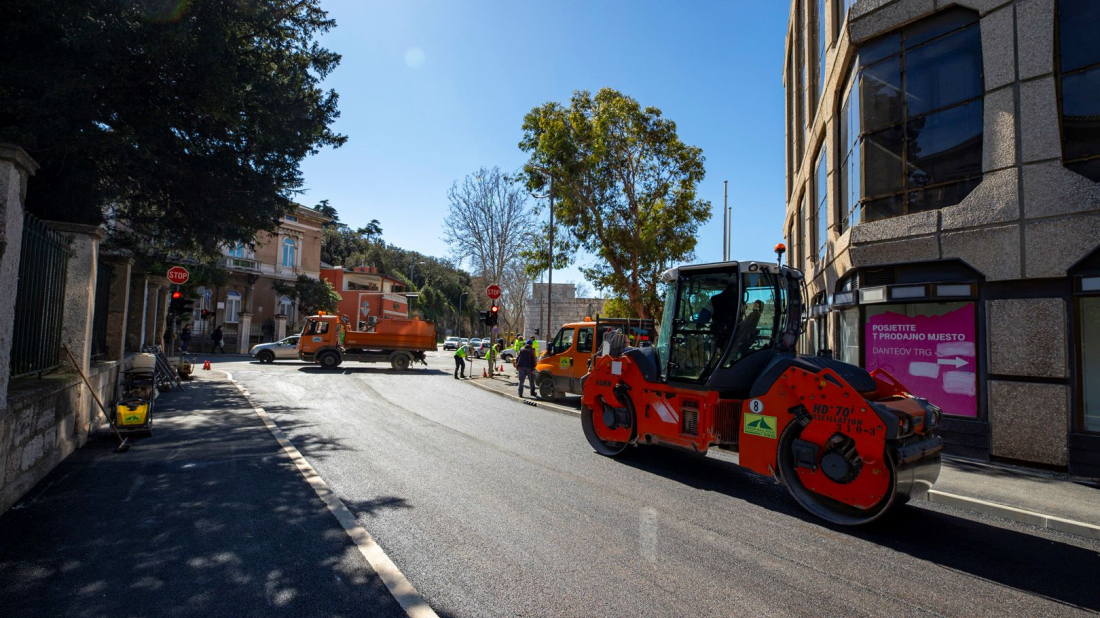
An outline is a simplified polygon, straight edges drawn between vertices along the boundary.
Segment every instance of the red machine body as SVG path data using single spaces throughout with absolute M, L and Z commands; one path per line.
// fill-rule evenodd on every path
M 909 392 L 884 370 L 871 373 L 830 358 L 795 354 L 792 348 L 801 330 L 800 272 L 776 266 L 750 263 L 756 278 L 749 280 L 740 275 L 748 265 L 730 263 L 691 267 L 718 284 L 705 293 L 712 316 L 699 309 L 700 301 L 684 313 L 677 306 L 694 303 L 683 292 L 694 276 L 687 268 L 679 269 L 667 300 L 658 348 L 616 348 L 614 340 L 607 342 L 583 382 L 582 423 L 586 436 L 599 453 L 613 457 L 632 445 L 662 445 L 701 454 L 716 446 L 738 451 L 740 465 L 783 482 L 800 504 L 818 516 L 840 524 L 860 524 L 876 519 L 898 504 L 931 487 L 938 475 L 941 440 L 933 433 L 941 418 L 939 409 Z M 741 307 L 736 326 L 713 324 L 722 307 L 718 293 L 736 286 Z M 769 285 L 775 288 L 766 297 L 775 306 L 771 321 L 759 317 L 765 310 L 757 299 Z M 736 332 L 751 327 L 751 335 Z M 714 280 L 715 273 L 729 277 Z

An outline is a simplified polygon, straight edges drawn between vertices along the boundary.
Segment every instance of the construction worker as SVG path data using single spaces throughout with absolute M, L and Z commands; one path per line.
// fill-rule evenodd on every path
M 526 379 L 529 383 L 531 396 L 535 397 L 535 368 L 537 358 L 532 344 L 532 340 L 528 339 L 516 358 L 515 365 L 518 375 L 518 393 L 519 397 L 523 398 L 524 382 Z
M 533 349 L 535 356 L 536 360 L 540 358 L 539 349 L 539 343 L 537 339 L 531 339 L 530 342 L 533 342 Z
M 465 379 L 465 375 L 467 350 L 468 344 L 460 344 L 454 353 L 455 363 L 455 373 L 454 375 L 455 379 Z
M 513 345 L 513 349 L 518 357 L 519 352 L 523 346 L 523 339 L 520 337 L 516 337 Z

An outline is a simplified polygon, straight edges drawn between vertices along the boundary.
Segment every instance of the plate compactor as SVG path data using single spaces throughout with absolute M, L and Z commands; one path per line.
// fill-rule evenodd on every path
M 664 445 L 703 455 L 712 446 L 738 451 L 740 465 L 782 482 L 801 506 L 820 518 L 841 525 L 865 524 L 929 489 L 939 476 L 942 439 L 934 434 L 942 412 L 927 401 L 913 395 L 884 370 L 868 371 L 829 357 L 796 354 L 795 348 L 803 329 L 803 274 L 775 263 L 727 262 L 673 268 L 661 277 L 668 290 L 656 345 L 629 349 L 621 337 L 609 334 L 583 383 L 582 424 L 586 437 L 598 453 L 613 457 L 636 444 Z

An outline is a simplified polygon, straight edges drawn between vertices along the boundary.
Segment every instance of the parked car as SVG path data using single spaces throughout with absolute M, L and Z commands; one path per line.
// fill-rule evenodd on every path
M 461 341 L 459 337 L 447 337 L 443 343 L 442 350 L 456 350 L 461 345 Z
M 469 341 L 469 352 L 475 352 L 479 348 L 482 340 L 481 338 L 471 338 Z
M 472 347 L 473 353 L 476 358 L 485 358 L 487 355 L 491 344 L 488 338 L 480 341 L 477 345 Z
M 252 347 L 249 354 L 262 363 L 271 363 L 277 360 L 297 359 L 297 346 L 300 335 L 293 335 L 276 342 L 260 344 Z

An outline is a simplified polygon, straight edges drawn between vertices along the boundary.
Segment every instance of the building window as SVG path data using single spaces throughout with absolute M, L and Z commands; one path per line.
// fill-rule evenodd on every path
M 818 158 L 816 172 L 816 198 L 817 202 L 816 217 L 817 239 L 816 237 L 817 257 L 819 267 L 823 267 L 826 262 L 828 238 L 828 226 L 827 189 L 828 185 L 827 164 L 827 147 L 823 144 Z
M 804 191 L 800 198 L 795 221 L 796 233 L 794 242 L 791 250 L 795 258 L 795 269 L 804 270 L 804 257 L 802 249 L 804 242 L 804 219 L 806 196 Z
M 828 39 L 826 29 L 826 0 L 817 0 L 815 15 L 815 19 L 817 23 L 816 35 L 817 63 L 818 65 L 816 90 L 815 109 L 819 107 L 825 83 L 826 71 L 826 54 Z
M 792 35 L 787 57 L 786 97 L 787 109 L 786 119 L 787 125 L 787 196 L 789 200 L 793 190 L 797 170 L 795 163 L 798 156 L 796 144 L 795 123 L 794 125 L 795 112 L 794 83 L 795 79 L 794 68 L 794 39 Z
M 283 241 L 282 265 L 286 267 L 295 267 L 297 264 L 296 260 L 297 254 L 297 247 L 294 239 L 288 238 Z
M 1095 0 L 1060 0 L 1058 4 L 1058 22 L 1060 45 L 1059 69 L 1060 73 L 1063 160 L 1065 167 L 1095 181 L 1100 181 L 1100 39 L 1096 31 L 1100 26 L 1100 3 Z
M 860 103 L 856 85 L 858 81 L 857 73 L 853 72 L 844 95 L 839 120 L 839 130 L 840 166 L 838 171 L 837 218 L 838 232 L 843 233 L 849 226 L 857 223 L 859 219 L 859 207 L 861 191 L 861 142 L 859 132 Z
M 796 67 L 795 76 L 795 98 L 796 120 L 795 132 L 796 138 L 796 171 L 801 168 L 804 145 L 804 138 L 806 130 L 806 113 L 805 109 L 806 103 L 806 64 L 804 23 L 802 2 L 800 0 L 796 3 L 795 56 Z
M 795 261 L 794 257 L 797 244 L 796 231 L 796 224 L 794 220 L 792 220 L 788 227 L 787 234 L 788 251 L 787 252 L 787 266 L 793 268 L 797 267 Z
M 292 222 L 298 222 L 298 218 L 295 216 L 289 215 L 285 215 L 287 216 L 284 216 L 285 221 Z
M 237 243 L 232 245 L 228 253 L 229 257 L 240 258 L 244 258 L 244 245 L 241 243 Z
M 839 311 L 837 322 L 837 345 L 835 354 L 838 359 L 849 364 L 859 365 L 861 361 L 859 354 L 859 308 L 852 308 Z
M 969 9 L 950 9 L 863 44 L 858 51 L 858 67 L 843 105 L 841 146 L 847 149 L 841 202 L 851 225 L 956 205 L 981 182 L 983 135 L 983 90 L 981 41 L 978 15 Z
M 850 8 L 854 4 L 855 0 L 834 0 L 834 5 L 835 11 L 834 15 L 835 19 L 833 33 L 835 40 L 839 40 L 841 32 L 846 25 L 847 17 Z
M 241 311 L 241 295 L 235 291 L 228 291 L 225 306 L 224 322 L 235 324 L 239 322 L 239 315 Z

